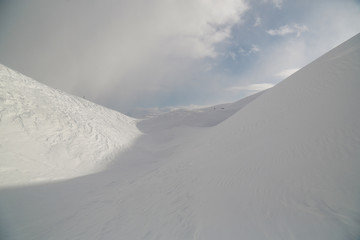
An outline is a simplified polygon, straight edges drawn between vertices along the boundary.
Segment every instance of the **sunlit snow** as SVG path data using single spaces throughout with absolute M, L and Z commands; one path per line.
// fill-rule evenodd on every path
M 3 67 L 1 71 L 1 138 L 0 161 L 2 168 L 1 183 L 12 183 L 35 176 L 49 178 L 54 173 L 68 177 L 68 172 L 81 171 L 83 176 L 65 181 L 49 182 L 17 187 L 3 187 L 0 191 L 0 239 L 162 239 L 166 240 L 201 239 L 205 240 L 234 239 L 322 239 L 331 240 L 360 238 L 360 66 L 360 33 L 351 39 L 308 65 L 272 88 L 234 103 L 193 110 L 178 110 L 137 121 L 84 100 L 60 93 Z M 100 161 L 113 154 L 117 155 L 103 171 L 86 175 Z
M 136 120 L 114 111 L 105 108 L 78 97 L 72 96 L 44 85 L 5 67 L 0 65 L 0 131 L 1 135 L 0 142 L 0 186 L 21 185 L 39 181 L 46 181 L 70 178 L 101 170 L 117 153 L 129 147 L 140 133 L 136 127 Z

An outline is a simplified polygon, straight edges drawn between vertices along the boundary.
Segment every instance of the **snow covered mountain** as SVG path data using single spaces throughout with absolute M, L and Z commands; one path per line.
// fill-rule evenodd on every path
M 127 150 L 119 153 L 116 160 L 104 171 L 69 180 L 0 190 L 0 239 L 207 239 L 331 239 L 360 239 L 360 120 L 360 33 L 354 37 L 308 65 L 274 87 L 256 96 L 231 105 L 194 111 L 176 111 L 141 121 L 136 126 L 143 132 Z
M 105 108 L 78 97 L 72 96 L 44 85 L 5 67 L 0 64 L 0 131 L 1 135 L 0 142 L 0 186 L 6 186 L 10 185 L 69 178 L 95 172 L 103 168 L 116 152 L 126 149 L 140 133 L 137 129 L 135 120 L 117 112 Z
M 195 180 L 196 184 L 192 183 L 197 215 L 201 215 L 201 228 L 200 239 L 237 239 L 241 238 L 246 239 L 359 239 L 360 233 L 360 96 L 360 34 L 316 60 L 273 88 L 267 91 L 226 121 L 207 132 L 194 150 L 186 156 L 185 161 L 193 163 L 191 171 L 197 173 Z M 198 190 L 202 194 L 195 194 Z

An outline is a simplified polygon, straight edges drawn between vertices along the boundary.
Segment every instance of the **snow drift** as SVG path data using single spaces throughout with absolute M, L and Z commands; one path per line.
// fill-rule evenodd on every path
M 328 239 L 360 239 L 360 89 L 360 38 L 359 34 L 297 72 L 284 81 L 255 98 L 232 106 L 239 109 L 236 113 L 223 111 L 186 112 L 186 116 L 181 116 L 181 111 L 147 119 L 137 125 L 144 133 L 127 151 L 120 154 L 117 163 L 102 172 L 62 182 L 0 190 L 0 238 L 5 239 L 203 239 Z
M 17 184 L 25 184 L 36 181 L 44 181 L 68 178 L 90 173 L 102 169 L 115 153 L 128 147 L 140 133 L 137 129 L 135 120 L 117 112 L 105 108 L 78 97 L 72 96 L 44 85 L 5 67 L 0 64 L 0 131 L 1 135 L 0 142 L 0 185 L 6 186 Z

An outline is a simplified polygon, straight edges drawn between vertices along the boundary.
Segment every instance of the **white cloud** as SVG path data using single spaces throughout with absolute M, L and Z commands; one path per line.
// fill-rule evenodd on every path
M 242 81 L 249 81 L 250 78 L 254 82 L 265 82 L 276 83 L 285 78 L 276 75 L 286 69 L 294 69 L 294 66 L 301 67 L 309 62 L 308 55 L 307 46 L 307 42 L 302 38 L 290 38 L 283 41 L 277 41 L 276 44 L 272 45 L 271 49 L 265 49 L 263 54 L 259 55 L 259 57 L 257 61 L 249 72 L 240 79 Z
M 265 90 L 274 86 L 274 84 L 270 83 L 261 83 L 257 84 L 253 84 L 241 86 L 234 86 L 226 89 L 226 90 L 231 91 L 261 91 Z
M 262 22 L 262 19 L 261 18 L 257 16 L 255 19 L 255 22 L 253 26 L 256 27 L 260 26 Z
M 268 3 L 268 2 L 272 4 L 277 8 L 281 9 L 283 4 L 284 0 L 263 0 L 264 3 Z
M 289 68 L 291 69 L 286 69 L 282 70 L 275 75 L 276 76 L 282 78 L 280 79 L 284 79 L 288 77 L 299 70 L 301 69 L 299 68 Z
M 275 6 L 275 7 L 280 8 L 282 8 L 282 3 L 283 5 L 284 0 L 272 0 L 272 1 Z
M 252 45 L 251 49 L 250 50 L 251 53 L 255 53 L 260 51 L 260 48 L 256 45 Z
M 231 56 L 231 59 L 235 61 L 236 59 L 236 53 L 232 52 L 229 52 L 228 54 L 230 58 Z
M 209 57 L 214 58 L 218 55 L 215 49 L 215 44 L 219 43 L 225 40 L 230 36 L 231 32 L 231 28 L 232 24 L 229 24 L 224 27 L 216 27 L 209 25 L 205 24 L 205 28 L 200 28 L 196 33 L 182 34 L 171 39 L 165 41 L 163 47 L 167 49 L 164 52 L 168 55 L 172 55 L 184 57 L 190 57 L 196 59 L 200 59 L 205 57 Z
M 256 45 L 253 44 L 249 50 L 246 50 L 242 48 L 239 48 L 238 52 L 243 56 L 251 56 L 249 55 L 254 54 L 260 51 L 260 48 Z
M 2 32 L 0 42 L 0 51 L 2 58 L 7 59 L 4 63 L 32 77 L 49 85 L 80 96 L 86 95 L 88 99 L 125 111 L 139 100 L 155 95 L 161 91 L 168 91 L 190 81 L 194 71 L 199 72 L 203 64 L 200 60 L 206 58 L 216 58 L 219 54 L 216 45 L 228 39 L 231 34 L 232 27 L 241 22 L 242 14 L 249 9 L 245 0 L 209 0 L 175 1 L 162 0 L 152 1 L 133 0 L 127 1 L 55 1 L 22 1 L 19 8 L 7 14 L 8 19 L 0 25 Z M 11 29 L 8 33 L 3 29 Z
M 290 25 L 284 25 L 277 29 L 271 29 L 266 31 L 269 35 L 276 36 L 284 36 L 289 34 L 296 33 L 297 38 L 298 37 L 304 32 L 308 31 L 308 27 L 305 25 L 294 24 Z
M 133 107 L 146 107 L 205 102 L 228 101 L 242 97 L 244 92 L 219 91 L 225 83 L 243 83 L 276 82 L 286 75 L 281 71 L 298 66 L 302 66 L 359 32 L 359 25 L 353 24 L 360 21 L 360 11 L 358 5 L 354 0 L 333 1 L 314 1 L 310 4 L 300 4 L 292 1 L 266 0 L 253 1 L 243 0 L 206 0 L 174 1 L 162 0 L 148 1 L 144 0 L 62 1 L 51 0 L 47 1 L 34 0 L 15 3 L 8 1 L 12 8 L 4 8 L 7 13 L 0 25 L 0 55 L 3 63 L 46 84 L 89 99 L 124 112 Z M 259 38 L 265 35 L 286 36 L 280 41 L 268 41 Z M 234 64 L 219 67 L 217 59 L 235 59 Z M 250 21 L 242 22 L 242 17 L 251 5 Z M 264 33 L 264 26 L 275 22 L 285 22 L 281 25 L 270 25 Z M 246 64 L 240 64 L 246 56 L 250 59 Z M 296 20 L 291 17 L 293 11 L 297 11 Z M 258 47 L 250 44 L 261 43 Z
M 167 48 L 167 53 L 183 56 L 189 56 L 195 58 L 216 57 L 217 53 L 215 49 L 215 44 L 223 41 L 229 37 L 231 32 L 231 28 L 241 20 L 241 14 L 247 10 L 248 8 L 244 1 L 229 0 L 221 1 L 214 1 L 199 0 L 186 3 L 180 1 L 170 6 L 163 12 L 171 10 L 171 16 L 164 15 L 161 21 L 156 24 L 166 25 L 163 34 L 166 38 L 163 47 Z

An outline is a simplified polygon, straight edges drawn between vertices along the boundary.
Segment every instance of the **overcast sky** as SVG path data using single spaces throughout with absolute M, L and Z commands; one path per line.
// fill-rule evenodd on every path
M 0 0 L 0 63 L 14 69 L 50 86 L 63 90 L 125 113 L 137 108 L 196 105 L 205 105 L 237 100 L 251 93 L 270 87 L 337 45 L 360 32 L 360 1 L 350 0 L 253 0 L 76 0 Z

